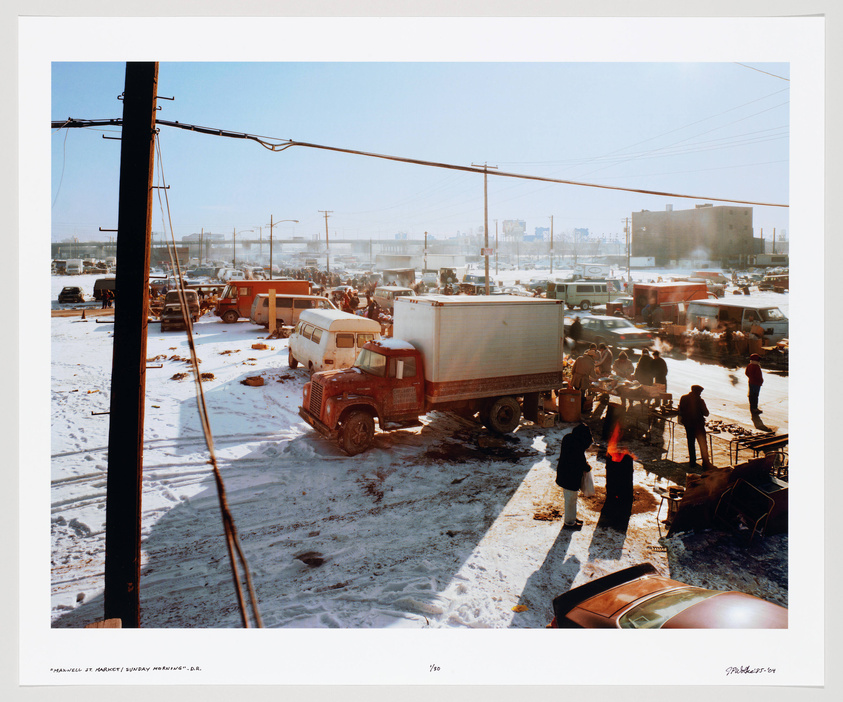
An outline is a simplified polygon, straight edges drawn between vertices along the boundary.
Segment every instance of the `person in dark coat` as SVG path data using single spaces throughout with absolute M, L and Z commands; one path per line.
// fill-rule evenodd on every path
M 760 366 L 760 355 L 753 353 L 750 357 L 750 362 L 744 371 L 748 379 L 748 394 L 750 409 L 752 415 L 760 415 L 762 412 L 758 407 L 758 402 L 760 390 L 763 383 L 763 377 L 762 370 Z
M 563 488 L 564 496 L 564 521 L 563 528 L 570 530 L 579 530 L 583 522 L 577 518 L 577 497 L 582 482 L 583 474 L 592 470 L 585 457 L 585 452 L 592 443 L 592 435 L 588 426 L 581 422 L 576 425 L 572 431 L 563 437 L 557 468 L 556 484 Z
M 653 384 L 653 361 L 649 349 L 645 348 L 641 350 L 641 357 L 635 369 L 634 378 L 642 385 L 646 385 L 648 386 Z
M 668 371 L 666 361 L 662 358 L 658 350 L 654 350 L 652 353 L 652 363 L 653 385 L 660 384 L 665 386 L 664 392 L 666 392 L 666 378 Z M 662 404 L 660 400 L 656 402 L 657 405 Z
M 578 316 L 575 316 L 573 323 L 571 324 L 568 336 L 572 341 L 572 349 L 576 348 L 582 335 L 582 325 L 580 320 Z
M 693 385 L 690 392 L 680 398 L 678 413 L 679 419 L 685 428 L 687 440 L 690 466 L 696 466 L 696 443 L 699 443 L 704 470 L 711 466 L 706 439 L 705 417 L 710 414 L 702 397 L 703 387 L 697 385 Z

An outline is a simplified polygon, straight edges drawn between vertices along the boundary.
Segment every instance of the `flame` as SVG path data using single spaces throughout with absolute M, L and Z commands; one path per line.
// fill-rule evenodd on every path
M 609 455 L 613 462 L 619 462 L 625 455 L 629 455 L 632 459 L 637 460 L 636 456 L 630 451 L 625 448 L 619 448 L 618 443 L 621 432 L 621 423 L 617 422 L 614 427 L 607 446 L 607 454 Z

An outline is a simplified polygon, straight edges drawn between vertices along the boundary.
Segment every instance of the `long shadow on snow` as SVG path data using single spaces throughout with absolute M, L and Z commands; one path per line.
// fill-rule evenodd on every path
M 217 436 L 226 436 L 226 445 L 232 445 L 237 435 L 232 435 L 228 419 L 235 407 L 242 406 L 247 408 L 244 412 L 254 413 L 257 421 L 254 425 L 258 434 L 264 433 L 258 428 L 262 423 L 272 425 L 271 415 L 282 410 L 281 404 L 291 393 L 297 401 L 295 407 L 300 403 L 303 384 L 308 381 L 306 372 L 282 367 L 268 369 L 263 365 L 250 366 L 246 365 L 241 375 L 226 383 L 210 380 L 203 382 L 203 391 L 213 434 Z M 191 439 L 173 447 L 175 455 L 189 455 L 203 450 L 202 431 L 196 398 L 192 396 L 181 402 L 179 407 L 178 434 Z M 186 365 L 177 371 L 186 374 L 182 380 L 167 380 L 173 382 L 194 383 L 192 368 Z M 243 380 L 253 376 L 261 376 L 266 383 L 262 386 L 243 385 Z M 288 427 L 287 421 L 280 419 L 274 424 L 279 432 Z M 251 433 L 242 433 L 243 442 L 253 442 L 255 435 Z M 197 447 L 197 436 L 201 440 Z M 255 354 L 267 352 L 254 351 Z
M 266 627 L 424 627 L 427 614 L 435 613 L 437 594 L 447 588 L 531 469 L 532 461 L 519 459 L 533 455 L 530 429 L 483 448 L 475 442 L 486 433 L 477 425 L 440 415 L 419 434 L 378 434 L 380 444 L 362 458 L 344 456 L 335 445 L 312 433 L 280 444 L 267 443 L 246 460 L 229 463 L 223 471 L 228 500 L 250 569 Z M 146 557 L 141 576 L 140 597 L 143 628 L 240 627 L 240 619 L 224 540 L 216 490 L 210 473 L 200 493 L 166 512 L 151 528 L 142 543 Z M 104 616 L 101 597 L 85 602 L 53 623 L 53 627 L 80 627 Z

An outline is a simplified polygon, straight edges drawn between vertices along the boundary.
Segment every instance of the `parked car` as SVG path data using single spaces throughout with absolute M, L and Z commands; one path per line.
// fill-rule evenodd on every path
M 554 617 L 549 628 L 678 629 L 755 629 L 788 628 L 788 609 L 749 594 L 736 591 L 721 591 L 692 586 L 661 576 L 651 564 L 643 563 L 602 577 L 563 593 L 553 600 Z
M 164 301 L 164 306 L 160 318 L 162 331 L 167 331 L 171 329 L 179 329 L 185 327 L 184 316 L 182 310 L 181 299 L 179 290 L 172 290 L 166 293 Z M 185 290 L 183 291 L 188 307 L 188 312 L 193 322 L 198 321 L 200 308 L 199 309 L 198 293 L 194 290 Z
M 613 316 L 593 316 L 582 316 L 580 321 L 582 328 L 582 333 L 579 339 L 580 343 L 604 343 L 612 347 L 627 349 L 638 349 L 651 346 L 653 342 L 653 335 L 650 331 L 637 327 L 627 319 Z M 565 317 L 565 330 L 567 335 L 573 322 L 572 317 Z
M 538 288 L 542 288 L 542 290 L 546 290 L 549 282 L 547 278 L 532 278 L 528 283 L 524 284 L 527 290 L 534 291 Z
M 524 286 L 520 285 L 504 286 L 501 291 L 502 294 L 514 295 L 528 297 L 533 297 L 532 293 L 527 290 Z
M 67 286 L 62 288 L 58 296 L 58 303 L 80 303 L 85 301 L 81 286 Z

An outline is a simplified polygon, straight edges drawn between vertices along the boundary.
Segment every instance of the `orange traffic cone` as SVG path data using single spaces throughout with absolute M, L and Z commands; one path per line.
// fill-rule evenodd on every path
M 86 311 L 83 308 L 82 314 L 81 320 L 86 320 Z

